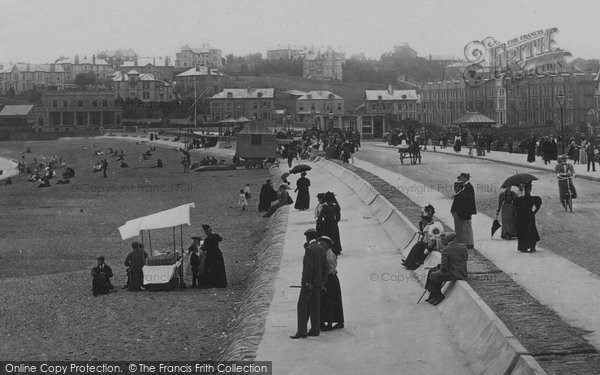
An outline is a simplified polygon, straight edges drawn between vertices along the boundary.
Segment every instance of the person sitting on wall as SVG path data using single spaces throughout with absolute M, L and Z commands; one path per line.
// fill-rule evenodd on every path
M 467 272 L 468 251 L 465 245 L 454 241 L 457 235 L 453 232 L 442 233 L 441 240 L 443 248 L 441 251 L 442 258 L 440 264 L 429 271 L 425 288 L 430 294 L 426 302 L 436 305 L 442 302 L 445 297 L 441 291 L 443 284 L 448 281 L 464 280 L 468 279 Z

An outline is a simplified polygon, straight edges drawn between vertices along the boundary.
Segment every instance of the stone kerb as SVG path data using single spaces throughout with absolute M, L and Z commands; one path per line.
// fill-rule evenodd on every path
M 546 373 L 535 359 L 530 355 L 521 355 L 518 360 L 516 365 L 512 371 L 510 375 L 541 375 Z
M 379 220 L 380 223 L 385 223 L 395 209 L 393 207 L 388 200 L 381 195 L 377 195 L 376 197 L 370 205 L 371 210 L 375 213 L 375 217 Z M 387 227 L 386 230 L 387 233 Z
M 504 374 L 511 373 L 521 354 L 528 354 L 524 347 L 514 338 L 510 332 L 488 307 L 464 281 L 457 281 L 454 286 L 445 291 L 446 297 L 443 303 L 438 306 L 454 334 L 461 350 L 471 354 L 472 359 L 470 366 L 475 374 Z
M 358 190 L 354 190 L 358 196 L 365 204 L 370 205 L 376 198 L 379 194 L 371 185 L 363 181 L 356 186 L 349 186 L 353 189 L 355 188 Z
M 412 246 L 413 242 L 416 243 L 415 239 L 418 233 L 417 228 L 410 224 L 406 218 L 397 210 L 393 210 L 390 216 L 383 224 L 384 228 L 390 237 L 393 239 L 399 250 L 406 257 Z

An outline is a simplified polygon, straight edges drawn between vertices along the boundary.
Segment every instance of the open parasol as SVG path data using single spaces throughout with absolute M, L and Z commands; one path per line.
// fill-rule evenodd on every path
M 291 169 L 291 173 L 295 174 L 311 170 L 312 168 L 309 166 L 304 164 L 300 164 L 298 165 L 297 165 Z
M 500 188 L 504 188 L 512 186 L 520 186 L 518 185 L 529 183 L 535 180 L 538 180 L 538 178 L 530 174 L 526 173 L 518 173 L 506 179 Z

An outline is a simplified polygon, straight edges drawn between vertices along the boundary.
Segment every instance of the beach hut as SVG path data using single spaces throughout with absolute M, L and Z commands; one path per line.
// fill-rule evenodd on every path
M 244 128 L 236 135 L 237 142 L 236 147 L 236 156 L 251 163 L 261 162 L 266 159 L 273 160 L 277 158 L 276 147 L 276 135 L 266 123 L 252 122 L 246 124 Z

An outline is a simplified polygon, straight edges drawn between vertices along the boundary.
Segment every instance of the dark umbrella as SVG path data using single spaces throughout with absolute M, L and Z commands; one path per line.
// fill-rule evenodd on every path
M 311 170 L 312 169 L 310 166 L 302 164 L 298 165 L 297 165 L 291 169 L 291 173 L 295 174 Z
M 493 222 L 491 230 L 491 237 L 493 237 L 493 236 L 497 230 L 501 227 L 501 225 L 498 220 L 497 215 Z
M 518 185 L 529 183 L 535 180 L 538 180 L 538 178 L 530 174 L 526 173 L 519 173 L 521 174 L 516 174 L 512 176 L 505 180 L 501 187 L 502 188 L 504 188 L 512 186 L 520 186 Z

